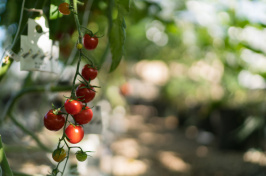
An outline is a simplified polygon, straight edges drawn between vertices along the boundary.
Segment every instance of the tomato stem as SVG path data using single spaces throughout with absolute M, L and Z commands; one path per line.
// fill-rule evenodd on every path
M 74 10 L 74 14 L 73 12 L 75 21 L 78 31 L 79 35 L 79 43 L 82 43 L 82 35 L 80 27 L 80 25 L 78 17 L 77 4 L 77 0 L 71 0 L 71 1 L 73 4 Z
M 70 150 L 68 148 L 68 154 L 67 155 L 65 164 L 63 169 L 62 174 L 62 176 L 64 172 L 66 167 L 67 162 L 68 162 Z
M 76 69 L 76 71 L 73 81 L 72 88 L 71 97 L 74 98 L 75 96 L 75 91 L 74 93 L 75 89 L 75 83 L 77 76 L 79 72 L 79 68 L 81 60 L 81 52 L 79 49 L 79 57 Z
M 94 67 L 94 65 L 90 58 L 82 53 L 81 53 L 83 57 L 84 57 L 89 61 L 91 66 Z
M 83 85 L 85 81 L 86 84 L 87 85 L 88 85 L 88 81 L 81 75 L 83 74 L 78 73 L 78 74 L 84 81 L 83 83 L 82 81 Z M 80 80 L 80 82 L 81 82 L 81 81 Z M 89 82 L 90 82 L 90 81 L 89 80 Z

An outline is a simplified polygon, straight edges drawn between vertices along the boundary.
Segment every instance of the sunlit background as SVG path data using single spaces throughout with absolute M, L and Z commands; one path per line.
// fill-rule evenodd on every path
M 208 176 L 264 176 L 266 168 L 265 138 L 266 130 L 265 126 L 266 104 L 265 98 L 266 56 L 266 1 L 262 0 L 255 1 L 209 0 L 196 1 L 192 0 L 132 0 L 130 13 L 126 16 L 127 32 L 125 56 L 117 69 L 113 73 L 108 72 L 111 60 L 110 53 L 106 55 L 107 61 L 102 64 L 102 59 L 107 43 L 106 27 L 107 21 L 104 12 L 108 6 L 104 0 L 93 1 L 88 28 L 104 34 L 99 40 L 99 46 L 95 51 L 87 53 L 97 65 L 102 65 L 97 79 L 92 83 L 101 87 L 90 106 L 101 106 L 102 134 L 87 134 L 80 144 L 86 150 L 94 151 L 83 164 L 76 161 L 73 150 L 68 167 L 68 176 L 77 174 L 84 176 Z M 32 175 L 46 175 L 55 164 L 52 160 L 51 153 L 43 151 L 29 135 L 5 115 L 13 97 L 23 89 L 37 85 L 46 87 L 41 93 L 27 93 L 17 99 L 12 111 L 16 120 L 29 130 L 35 133 L 44 145 L 54 149 L 62 132 L 50 132 L 43 127 L 43 116 L 51 108 L 51 104 L 61 106 L 70 91 L 52 93 L 48 87 L 59 85 L 71 85 L 75 71 L 75 58 L 72 50 L 75 46 L 77 30 L 65 22 L 71 17 L 61 17 L 62 24 L 55 20 L 49 22 L 51 32 L 50 37 L 55 40 L 60 40 L 60 74 L 20 71 L 19 62 L 14 62 L 6 74 L 5 69 L 11 60 L 2 60 L 3 64 L 0 73 L 0 114 L 1 122 L 0 131 L 11 167 L 14 171 Z M 1 15 L 0 38 L 0 53 L 11 44 L 17 29 L 19 17 Z M 21 10 L 17 2 L 1 0 L 0 5 L 0 14 L 17 13 Z

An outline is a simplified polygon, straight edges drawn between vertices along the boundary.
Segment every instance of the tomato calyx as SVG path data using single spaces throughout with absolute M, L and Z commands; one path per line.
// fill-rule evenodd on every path
M 98 35 L 99 31 L 98 31 L 94 33 L 89 29 L 83 26 L 80 26 L 82 27 L 80 28 L 85 30 L 84 34 L 87 34 L 92 37 L 97 38 L 101 38 L 105 35 Z
M 94 86 L 89 84 L 86 85 L 82 82 L 83 83 L 78 86 L 77 87 L 77 88 L 82 89 L 87 89 L 91 90 L 96 93 L 96 90 L 93 88 L 102 88 L 98 86 Z M 85 96 L 78 96 L 77 99 L 78 97 L 77 101 L 78 100 L 83 97 Z
M 78 97 L 75 96 L 75 94 L 73 95 L 70 96 L 72 97 L 68 97 L 63 95 L 63 97 L 65 97 L 69 102 L 76 101 L 80 101 Z M 63 104 L 63 106 L 61 108 L 65 106 Z
M 53 109 L 51 109 L 53 114 L 56 115 L 63 115 L 67 114 L 63 112 L 61 110 L 62 107 L 65 107 L 63 106 L 58 108 L 57 109 L 53 103 L 52 106 Z
M 83 67 L 91 68 L 94 69 L 98 71 L 99 69 L 99 68 L 93 65 L 87 64 Z
M 85 30 L 84 34 L 87 34 L 92 37 L 99 38 L 96 36 L 97 32 L 95 33 L 94 33 L 89 29 L 83 26 L 80 26 L 82 27 L 80 28 Z
M 98 86 L 88 85 L 80 84 L 83 85 L 78 88 L 83 89 L 85 89 L 86 88 L 91 90 L 95 92 L 97 91 L 93 88 L 102 88 Z M 78 96 L 77 98 L 79 98 Z
M 83 106 L 82 110 L 91 109 L 93 109 L 88 107 L 88 106 Z
M 54 109 L 53 108 L 52 113 L 56 115 L 65 114 L 61 112 L 61 108 L 56 108 L 58 109 Z

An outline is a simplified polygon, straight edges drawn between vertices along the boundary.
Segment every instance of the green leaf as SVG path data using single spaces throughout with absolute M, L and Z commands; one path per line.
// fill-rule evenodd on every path
M 51 4 L 50 7 L 50 11 L 49 18 L 50 20 L 54 20 L 63 16 L 63 14 L 61 14 L 58 10 L 58 6 L 57 6 L 53 4 Z
M 124 47 L 126 35 L 125 28 L 126 30 L 126 26 L 124 18 L 122 14 L 123 13 L 118 13 L 117 19 L 113 20 L 112 27 L 109 36 L 110 45 L 112 56 L 112 62 L 111 66 L 110 71 L 111 72 L 115 70 L 119 64 L 124 53 Z

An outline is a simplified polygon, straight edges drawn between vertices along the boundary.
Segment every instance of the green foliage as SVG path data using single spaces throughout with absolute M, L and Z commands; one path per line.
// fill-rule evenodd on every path
M 126 34 L 125 33 L 125 27 L 126 29 L 125 21 L 121 13 L 118 13 L 118 15 L 117 19 L 114 20 L 112 24 L 112 28 L 109 35 L 110 45 L 111 50 L 112 54 L 112 64 L 110 70 L 110 71 L 114 71 L 120 62 L 124 53 L 124 46 Z
M 57 6 L 53 4 L 50 5 L 50 10 L 49 19 L 52 20 L 56 19 L 63 16 L 63 14 L 61 14 L 58 10 L 58 6 Z
M 125 33 L 126 26 L 124 16 L 125 15 L 129 12 L 129 8 L 130 0 L 116 0 L 115 3 L 116 8 L 118 12 L 117 16 L 114 20 L 109 17 L 110 28 L 109 37 L 110 45 L 112 56 L 112 63 L 110 68 L 110 72 L 115 70 L 119 64 L 124 54 L 124 48 L 126 36 L 126 31 Z M 109 5 L 113 6 L 115 5 L 111 4 Z M 111 1 L 109 2 L 114 2 L 112 1 Z M 114 8 L 110 9 L 113 10 L 113 9 Z
M 124 15 L 125 15 L 129 12 L 130 8 L 130 0 L 115 0 L 115 3 L 119 12 L 120 13 Z

